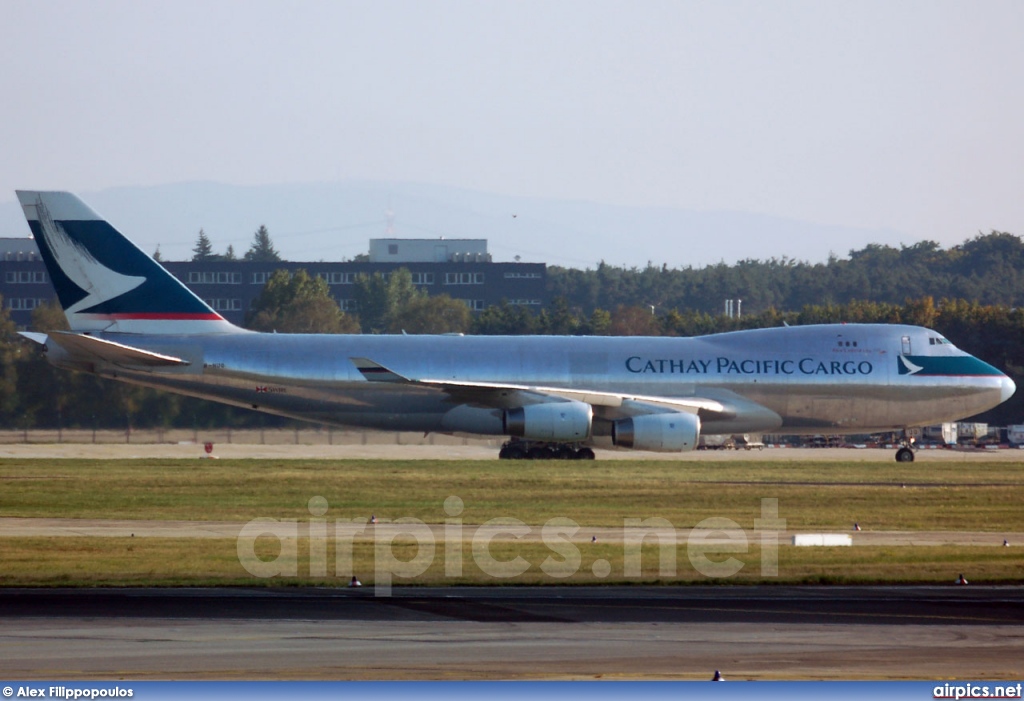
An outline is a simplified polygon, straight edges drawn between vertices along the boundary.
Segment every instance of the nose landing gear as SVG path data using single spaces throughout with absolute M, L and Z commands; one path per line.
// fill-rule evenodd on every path
M 902 463 L 907 462 L 914 462 L 915 458 L 915 454 L 913 450 L 914 438 L 910 437 L 906 431 L 904 431 L 904 436 L 900 442 L 900 446 L 895 455 L 895 460 Z

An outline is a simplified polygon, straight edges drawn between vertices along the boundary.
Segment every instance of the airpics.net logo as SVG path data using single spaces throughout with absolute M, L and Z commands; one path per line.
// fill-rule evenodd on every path
M 612 576 L 615 566 L 607 557 L 585 561 L 582 547 L 590 530 L 600 531 L 601 541 L 623 549 L 618 574 L 628 580 L 643 577 L 644 546 L 649 546 L 646 557 L 656 557 L 658 578 L 677 577 L 679 546 L 685 546 L 687 559 L 695 571 L 707 578 L 727 578 L 737 575 L 747 564 L 732 555 L 748 553 L 752 542 L 760 546 L 760 576 L 778 577 L 778 545 L 787 522 L 778 515 L 778 498 L 761 498 L 761 517 L 754 520 L 754 531 L 747 531 L 730 518 L 708 517 L 689 529 L 679 529 L 662 517 L 624 518 L 621 527 L 584 530 L 576 521 L 565 517 L 550 518 L 541 526 L 532 526 L 516 518 L 495 518 L 478 525 L 463 524 L 464 500 L 454 495 L 443 501 L 444 523 L 430 524 L 411 516 L 386 521 L 373 518 L 328 520 L 328 499 L 318 495 L 308 500 L 309 520 L 301 524 L 299 519 L 256 518 L 244 524 L 236 541 L 239 564 L 251 575 L 258 578 L 299 577 L 299 540 L 308 540 L 308 576 L 316 578 L 335 577 L 356 584 L 360 575 L 354 568 L 355 545 L 372 547 L 373 590 L 376 596 L 388 596 L 394 583 L 412 582 L 426 573 L 438 558 L 443 558 L 444 578 L 462 580 L 468 559 L 492 583 L 509 582 L 535 567 L 554 584 L 587 570 L 598 581 Z M 334 548 L 333 568 L 328 563 L 329 544 Z M 590 543 L 598 543 L 598 535 L 592 535 Z
M 997 685 L 964 683 L 947 683 L 935 686 L 933 690 L 933 699 L 952 699 L 956 701 L 963 699 L 987 699 L 991 698 L 1000 699 L 1022 699 L 1022 683 Z

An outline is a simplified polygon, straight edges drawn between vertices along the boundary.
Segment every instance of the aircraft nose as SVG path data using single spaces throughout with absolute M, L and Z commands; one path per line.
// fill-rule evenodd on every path
M 1008 400 L 1015 392 L 1016 386 L 1013 380 L 1006 376 L 1003 376 L 1000 383 L 1001 401 L 1004 402 Z

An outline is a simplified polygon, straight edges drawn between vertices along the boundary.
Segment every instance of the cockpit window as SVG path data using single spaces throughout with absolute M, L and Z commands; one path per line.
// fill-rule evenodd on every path
M 946 339 L 942 337 L 929 337 L 929 341 L 930 345 L 951 345 L 951 343 Z

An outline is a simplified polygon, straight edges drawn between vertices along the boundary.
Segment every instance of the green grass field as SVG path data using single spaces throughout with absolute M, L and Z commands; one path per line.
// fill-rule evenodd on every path
M 711 517 L 726 517 L 749 531 L 761 514 L 761 499 L 776 498 L 789 530 L 849 531 L 855 521 L 866 530 L 1024 532 L 1024 463 L 969 463 L 759 462 L 725 463 L 602 461 L 596 463 L 463 461 L 175 460 L 8 460 L 0 460 L 0 517 L 230 521 L 243 523 L 257 517 L 309 520 L 308 501 L 317 495 L 328 499 L 327 520 L 376 517 L 385 521 L 409 516 L 430 523 L 445 523 L 444 499 L 454 495 L 463 500 L 462 523 L 475 524 L 503 516 L 536 526 L 560 516 L 586 527 L 621 527 L 625 518 L 661 517 L 682 530 Z M 530 568 L 514 578 L 498 580 L 477 568 L 466 542 L 462 576 L 445 576 L 442 544 L 429 567 L 413 580 L 395 579 L 396 583 L 432 584 L 689 583 L 788 583 L 947 582 L 965 570 L 974 582 L 1024 582 L 1024 550 L 1014 548 L 929 546 L 925 547 L 780 548 L 778 577 L 762 577 L 759 549 L 753 536 L 745 553 L 708 554 L 715 562 L 734 557 L 745 563 L 737 575 L 710 579 L 690 565 L 686 545 L 679 545 L 673 576 L 659 576 L 657 549 L 645 550 L 641 577 L 624 575 L 622 546 L 601 543 L 580 547 L 580 561 L 571 577 L 553 577 L 539 567 L 547 559 L 561 557 L 540 543 L 493 543 L 490 554 L 500 561 L 523 557 Z M 347 580 L 334 569 L 334 545 L 329 544 L 327 577 L 309 575 L 308 545 L 301 541 L 295 576 L 256 579 L 240 565 L 234 539 L 14 537 L 0 535 L 0 585 L 257 585 L 344 584 Z M 353 567 L 365 584 L 374 581 L 373 543 L 354 545 Z M 608 563 L 606 577 L 593 573 L 597 559 Z
M 622 526 L 622 518 L 658 516 L 669 519 L 677 528 L 690 527 L 708 517 L 728 517 L 748 528 L 759 515 L 761 498 L 779 498 L 780 514 L 792 528 L 848 528 L 856 521 L 875 530 L 933 530 L 1024 531 L 1024 463 L 914 464 L 843 462 L 686 463 L 627 461 L 576 462 L 412 461 L 194 460 L 0 460 L 0 516 L 180 520 L 245 521 L 256 517 L 309 518 L 308 499 L 321 495 L 330 503 L 327 518 L 414 517 L 433 524 L 445 521 L 444 500 L 453 495 L 463 499 L 465 523 L 481 523 L 494 517 L 511 517 L 536 525 L 554 517 L 568 517 L 585 526 Z

